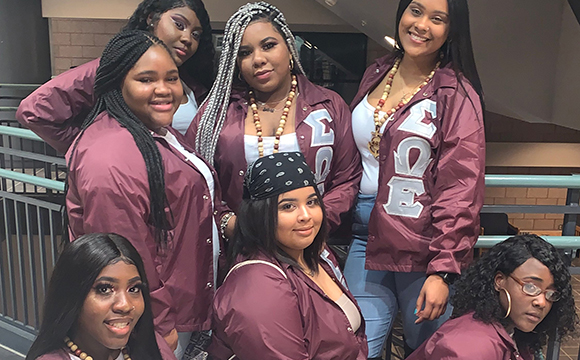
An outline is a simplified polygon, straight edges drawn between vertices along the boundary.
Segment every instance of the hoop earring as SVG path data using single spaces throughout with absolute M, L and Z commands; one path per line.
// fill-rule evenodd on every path
M 241 76 L 241 71 L 238 71 L 237 77 L 240 82 L 244 82 L 244 80 Z
M 290 58 L 290 66 L 289 64 L 290 71 L 294 70 L 294 63 L 293 58 Z
M 503 288 L 499 289 L 505 291 L 508 301 L 508 308 L 506 313 L 504 317 L 503 317 L 504 319 L 508 318 L 511 312 L 512 303 L 511 302 L 511 297 L 509 293 L 505 288 Z

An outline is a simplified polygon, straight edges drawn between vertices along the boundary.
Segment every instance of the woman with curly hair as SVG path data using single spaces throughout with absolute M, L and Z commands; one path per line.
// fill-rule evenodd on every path
M 518 358 L 529 359 L 546 344 L 548 336 L 557 333 L 560 339 L 574 331 L 578 321 L 570 282 L 571 278 L 569 271 L 554 247 L 536 235 L 518 235 L 494 246 L 476 263 L 465 271 L 461 278 L 455 283 L 456 291 L 451 300 L 454 307 L 452 319 L 445 323 L 420 347 L 408 359 L 412 360 L 431 359 L 473 359 L 500 360 Z
M 208 14 L 201 0 L 145 0 L 140 3 L 123 30 L 146 30 L 162 40 L 171 52 L 172 57 L 179 69 L 179 74 L 184 91 L 178 109 L 173 118 L 172 127 L 181 132 L 185 132 L 198 110 L 198 106 L 205 98 L 214 80 L 214 58 L 215 52 L 212 40 L 212 31 Z M 96 59 L 70 70 L 47 82 L 22 101 L 16 115 L 19 122 L 33 131 L 60 153 L 65 153 L 81 129 L 82 124 L 96 101 L 94 90 L 96 72 L 101 59 Z

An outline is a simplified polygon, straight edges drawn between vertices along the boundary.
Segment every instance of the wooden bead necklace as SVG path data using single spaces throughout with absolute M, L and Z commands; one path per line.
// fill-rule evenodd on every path
M 377 159 L 379 155 L 379 146 L 382 135 L 380 132 L 382 125 L 397 111 L 405 105 L 426 85 L 430 82 L 440 65 L 440 61 L 436 64 L 434 68 L 423 82 L 417 86 L 417 87 L 410 96 L 405 95 L 396 106 L 386 111 L 385 115 L 381 118 L 379 114 L 389 96 L 394 77 L 398 70 L 402 58 L 398 58 L 387 75 L 387 81 L 382 96 L 379 100 L 373 114 L 375 127 L 375 130 L 371 132 L 372 137 L 367 146 L 371 154 Z
M 93 360 L 93 358 L 89 355 L 83 351 L 67 336 L 66 338 L 65 336 L 64 342 L 71 352 L 73 354 L 78 357 L 82 360 Z M 126 348 L 123 348 L 122 351 L 124 360 L 131 360 L 131 357 L 130 357 Z
M 285 103 L 277 130 L 275 134 L 274 147 L 273 153 L 277 153 L 279 149 L 280 138 L 284 130 L 284 128 L 291 106 L 296 94 L 297 82 L 296 76 L 292 74 L 291 88 Z M 254 123 L 258 140 L 258 145 L 259 157 L 264 157 L 264 149 L 262 133 L 262 128 L 258 112 L 258 108 L 253 90 L 249 90 L 250 107 L 252 110 Z

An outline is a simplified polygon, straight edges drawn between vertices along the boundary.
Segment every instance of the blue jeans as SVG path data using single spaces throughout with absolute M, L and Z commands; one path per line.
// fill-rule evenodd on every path
M 356 299 L 364 317 L 369 350 L 369 358 L 379 357 L 387 337 L 391 330 L 394 319 L 399 309 L 401 311 L 405 341 L 410 348 L 416 349 L 451 315 L 452 307 L 448 304 L 446 311 L 440 318 L 433 321 L 425 321 L 419 324 L 413 323 L 417 318 L 414 312 L 417 298 L 426 278 L 426 274 L 422 272 L 412 272 L 406 273 L 400 272 L 365 270 L 366 247 L 368 235 L 368 223 L 375 199 L 375 195 L 364 195 L 360 194 L 356 205 L 353 222 L 353 238 L 346 261 L 344 272 L 350 290 Z

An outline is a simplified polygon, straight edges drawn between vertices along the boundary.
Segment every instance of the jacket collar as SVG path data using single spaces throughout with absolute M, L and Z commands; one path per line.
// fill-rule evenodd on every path
M 448 64 L 437 70 L 429 83 L 422 90 L 425 97 L 431 96 L 435 91 L 437 89 L 444 87 L 456 88 L 458 85 L 456 76 L 451 63 Z M 375 77 L 375 81 L 371 89 L 374 89 L 392 67 L 397 57 L 395 54 L 390 54 L 376 60 L 376 69 L 379 69 Z
M 496 331 L 499 337 L 504 341 L 505 345 L 509 348 L 512 353 L 520 353 L 521 356 L 521 351 L 518 349 L 516 344 L 513 338 L 509 335 L 507 331 L 501 324 L 497 322 L 493 322 L 492 325 Z

